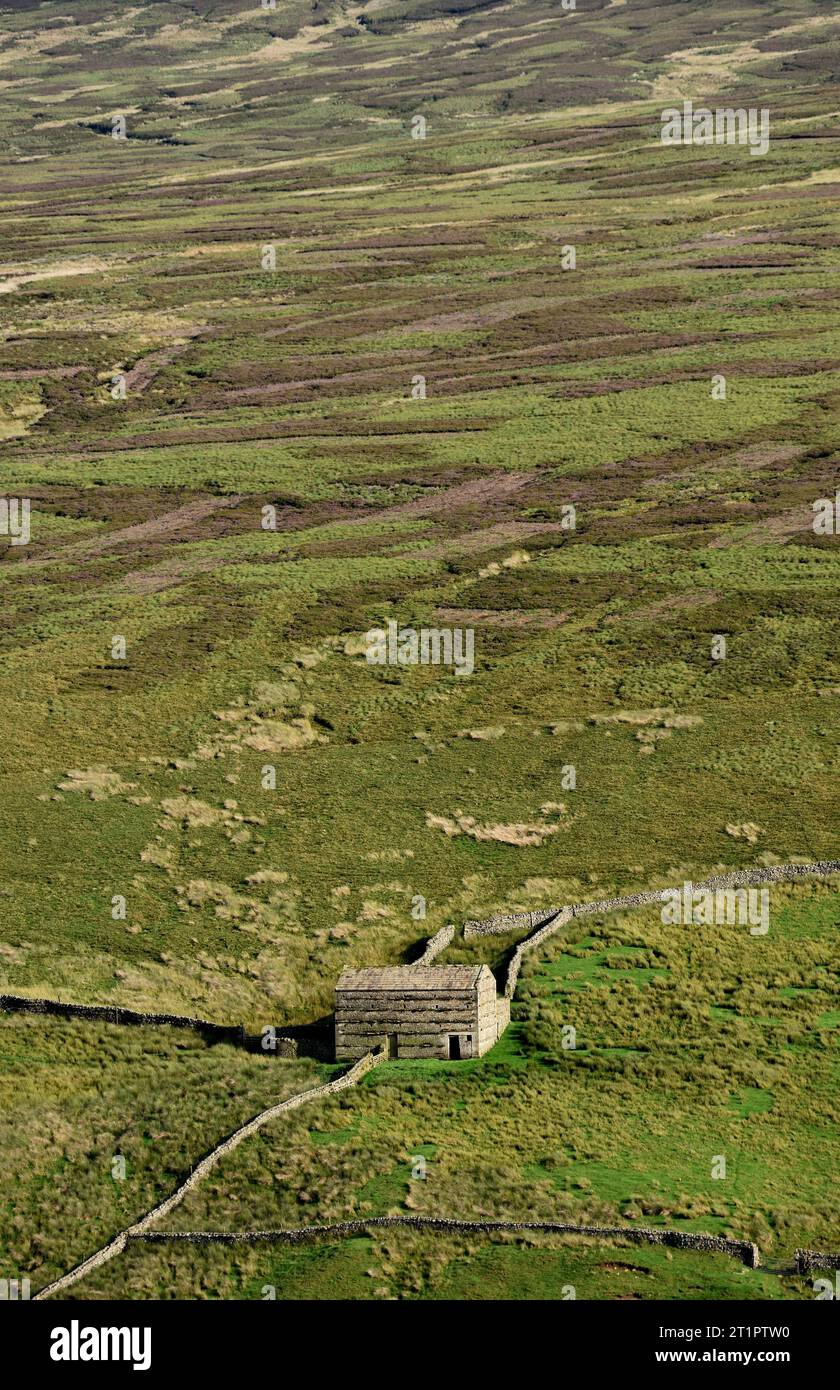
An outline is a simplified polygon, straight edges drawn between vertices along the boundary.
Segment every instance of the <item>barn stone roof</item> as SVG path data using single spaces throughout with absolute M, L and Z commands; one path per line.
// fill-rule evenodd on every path
M 483 970 L 489 972 L 487 965 L 485 965 L 399 966 L 347 969 L 340 976 L 336 988 L 343 991 L 407 991 L 465 990 L 475 988 Z

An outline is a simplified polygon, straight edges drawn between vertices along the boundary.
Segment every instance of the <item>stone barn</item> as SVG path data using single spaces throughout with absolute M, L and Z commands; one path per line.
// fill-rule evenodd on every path
M 456 1060 L 480 1056 L 491 1048 L 506 1025 L 510 1014 L 505 1001 L 497 998 L 494 976 L 487 966 L 483 965 L 441 965 L 351 969 L 344 970 L 336 986 L 335 1005 L 336 1059 L 356 1060 L 385 1039 L 390 1057 L 451 1059 Z

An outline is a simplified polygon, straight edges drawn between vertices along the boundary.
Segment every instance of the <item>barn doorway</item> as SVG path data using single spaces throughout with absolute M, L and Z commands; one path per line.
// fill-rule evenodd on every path
M 387 1052 L 388 1059 L 396 1059 L 398 1055 L 398 1034 L 391 1034 L 386 1036 Z
M 448 1052 L 449 1060 L 461 1060 L 461 1043 L 459 1035 L 449 1035 L 449 1050 Z

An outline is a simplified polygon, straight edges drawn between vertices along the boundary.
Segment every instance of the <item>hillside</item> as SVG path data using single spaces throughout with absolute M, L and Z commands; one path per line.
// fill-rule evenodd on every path
M 659 887 L 729 869 L 838 858 L 838 536 L 814 531 L 814 503 L 838 490 L 840 14 L 832 0 L 579 0 L 572 11 L 542 0 L 417 0 L 137 3 L 104 15 L 94 0 L 0 5 L 0 133 L 7 151 L 0 218 L 0 493 L 32 502 L 29 544 L 0 544 L 2 795 L 0 991 L 193 1015 L 257 1029 L 325 1020 L 343 967 L 399 963 L 444 924 Z M 771 935 L 665 926 L 653 912 L 587 921 L 526 966 L 511 1030 L 481 1063 L 386 1063 L 356 1090 L 251 1139 L 177 1215 L 178 1228 L 315 1222 L 406 1209 L 461 1217 L 561 1212 L 575 1221 L 653 1220 L 753 1239 L 787 1261 L 797 1245 L 840 1249 L 830 1178 L 836 1140 L 838 891 L 825 883 L 773 888 Z M 0 1221 L 6 1264 L 46 1283 L 171 1189 L 181 1170 L 237 1122 L 331 1070 L 146 1033 L 0 1016 L 0 1140 L 15 1197 Z M 689 1256 L 600 1251 L 551 1239 L 472 1241 L 393 1233 L 312 1253 L 129 1250 L 83 1296 L 258 1297 L 269 1266 L 289 1297 L 448 1297 L 555 1297 L 571 1281 L 587 1296 L 697 1297 L 811 1297 L 809 1282 Z M 661 112 L 683 103 L 768 110 L 770 149 L 758 158 L 745 145 L 663 146 Z M 367 661 L 365 633 L 389 625 L 473 633 L 474 669 Z M 512 939 L 479 946 L 456 940 L 446 960 L 486 959 L 499 972 Z M 118 1150 L 130 1154 L 134 1186 L 90 1182 Z M 731 1154 L 732 1185 L 725 1195 L 708 1170 L 717 1153 Z M 429 1152 L 429 1181 L 412 1181 L 412 1154 Z M 557 1043 L 570 1021 L 583 1040 L 578 1054 Z

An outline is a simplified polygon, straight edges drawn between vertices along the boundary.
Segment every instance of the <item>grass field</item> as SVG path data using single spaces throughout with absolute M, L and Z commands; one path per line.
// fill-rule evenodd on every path
M 813 531 L 814 500 L 834 497 L 840 477 L 839 15 L 833 0 L 579 0 L 573 12 L 543 0 L 284 0 L 138 4 L 107 15 L 91 0 L 0 6 L 0 129 L 7 149 L 0 220 L 0 494 L 32 502 L 29 544 L 0 544 L 0 716 L 7 731 L 0 769 L 0 991 L 190 1014 L 254 1028 L 325 1018 L 343 967 L 395 963 L 445 923 L 631 892 L 735 868 L 838 857 L 838 537 Z M 237 1229 L 394 1212 L 672 1225 L 757 1240 L 768 1263 L 754 1272 L 718 1256 L 533 1237 L 457 1238 L 403 1231 L 289 1251 L 134 1247 L 76 1287 L 78 1297 L 279 1298 L 563 1298 L 770 1298 L 812 1297 L 811 1283 L 785 1272 L 797 1246 L 840 1250 L 836 1205 L 840 893 L 825 884 L 772 889 L 772 930 L 664 926 L 653 910 L 571 924 L 525 964 L 508 1033 L 480 1062 L 383 1064 L 355 1091 L 272 1124 L 235 1151 L 169 1220 L 173 1229 Z M 248 1055 L 163 1032 L 0 1016 L 4 1196 L 0 1208 L 0 1276 L 54 1279 L 145 1209 L 235 1124 L 333 1069 Z M 769 109 L 771 147 L 662 145 L 660 112 L 681 102 Z M 368 664 L 362 635 L 388 623 L 474 630 L 475 670 Z M 486 959 L 499 973 L 510 941 L 455 942 L 444 961 Z M 428 1179 L 411 1180 L 411 1155 L 428 1151 Z M 111 1178 L 114 1154 L 127 1157 L 126 1181 Z

